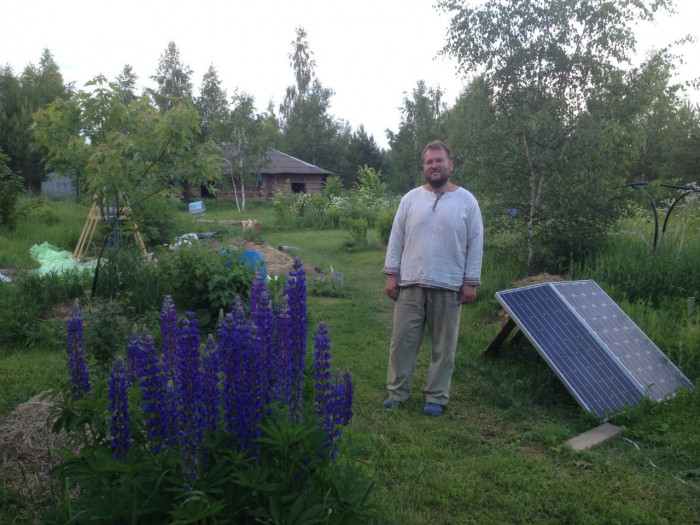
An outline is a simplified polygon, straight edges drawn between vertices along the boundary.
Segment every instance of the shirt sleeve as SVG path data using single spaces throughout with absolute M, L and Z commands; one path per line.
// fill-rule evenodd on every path
M 478 204 L 475 199 L 474 204 L 468 217 L 468 228 L 467 249 L 464 279 L 463 284 L 466 284 L 475 286 L 481 284 L 481 272 L 483 253 L 483 223 L 481 213 Z
M 404 247 L 405 233 L 405 216 L 406 200 L 405 197 L 401 200 L 393 222 L 385 258 L 385 263 L 382 272 L 388 275 L 400 275 L 401 261 Z

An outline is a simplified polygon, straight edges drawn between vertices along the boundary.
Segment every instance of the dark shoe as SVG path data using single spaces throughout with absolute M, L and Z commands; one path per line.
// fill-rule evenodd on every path
M 391 409 L 396 408 L 402 405 L 402 401 L 397 400 L 389 397 L 390 398 L 385 399 L 382 404 L 383 404 L 384 408 Z
M 423 410 L 423 414 L 429 416 L 442 416 L 444 408 L 443 405 L 437 404 L 438 403 L 427 402 Z

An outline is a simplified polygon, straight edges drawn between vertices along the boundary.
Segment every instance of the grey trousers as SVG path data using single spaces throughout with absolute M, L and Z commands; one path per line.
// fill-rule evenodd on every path
M 444 405 L 448 402 L 451 379 L 459 328 L 461 309 L 458 292 L 447 290 L 411 286 L 400 288 L 399 296 L 395 306 L 393 332 L 391 340 L 387 377 L 387 388 L 392 399 L 403 401 L 408 399 L 418 351 L 422 343 L 424 331 L 427 324 L 431 341 L 431 359 L 423 392 L 426 401 Z

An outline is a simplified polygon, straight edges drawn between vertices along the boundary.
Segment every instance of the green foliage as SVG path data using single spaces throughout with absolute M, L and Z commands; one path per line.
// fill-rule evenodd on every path
M 44 514 L 43 523 L 92 523 L 96 522 L 135 523 L 263 522 L 293 524 L 321 523 L 336 524 L 368 523 L 376 512 L 368 500 L 374 485 L 359 466 L 354 451 L 345 448 L 337 461 L 329 463 L 316 417 L 308 411 L 300 422 L 291 422 L 286 414 L 274 413 L 266 417 L 259 440 L 259 461 L 254 461 L 229 446 L 226 435 L 205 438 L 205 453 L 210 466 L 194 488 L 187 489 L 182 487 L 181 454 L 175 449 L 154 454 L 140 443 L 134 443 L 124 461 L 114 460 L 109 449 L 107 420 L 96 417 L 107 408 L 104 399 L 82 401 L 64 407 L 62 425 L 66 425 L 74 431 L 90 429 L 92 436 L 84 436 L 90 445 L 83 447 L 79 456 L 65 448 L 60 454 L 63 463 L 53 471 L 60 479 L 74 483 L 81 489 L 78 499 L 60 508 L 53 508 Z M 311 473 L 300 482 L 301 465 L 306 473 Z
M 340 284 L 335 276 L 332 274 L 330 278 L 325 278 L 315 279 L 308 282 L 308 292 L 309 296 L 319 297 L 340 298 L 347 298 L 351 296 L 350 290 L 345 286 Z
M 51 338 L 57 334 L 51 319 L 47 320 L 47 314 L 51 307 L 63 303 L 71 304 L 76 299 L 83 299 L 88 287 L 88 276 L 84 273 L 76 270 L 58 274 L 53 272 L 43 275 L 32 273 L 17 276 L 11 284 L 0 283 L 0 309 L 3 313 L 3 328 L 0 332 L 0 344 L 14 347 L 21 346 L 33 347 L 47 344 L 47 337 Z
M 33 148 L 31 132 L 32 114 L 40 108 L 59 99 L 68 98 L 69 86 L 65 85 L 57 63 L 48 49 L 44 49 L 38 63 L 29 63 L 17 77 L 10 66 L 0 66 L 0 148 L 11 158 L 10 165 L 12 171 L 23 176 L 25 183 L 30 190 L 38 192 L 46 173 L 43 156 Z
M 442 90 L 438 87 L 434 88 L 427 85 L 424 80 L 419 80 L 410 97 L 405 95 L 401 109 L 401 119 L 399 132 L 388 132 L 390 149 L 387 154 L 387 162 L 389 169 L 387 180 L 392 192 L 403 194 L 424 181 L 421 159 L 422 150 L 427 143 L 444 137 L 443 123 L 446 111 Z
M 379 213 L 393 205 L 386 195 L 387 185 L 381 180 L 382 174 L 365 165 L 357 170 L 358 181 L 348 195 L 342 188 L 338 179 L 331 178 L 321 194 L 297 194 L 279 193 L 274 200 L 276 221 L 279 226 L 286 228 L 343 228 L 351 234 L 352 245 L 365 246 L 367 242 L 367 230 L 375 225 Z
M 0 227 L 5 227 L 9 229 L 13 229 L 16 221 L 16 205 L 18 196 L 24 192 L 24 182 L 22 177 L 16 174 L 13 174 L 8 165 L 9 157 L 3 154 L 0 148 Z
M 130 218 L 136 226 L 144 242 L 148 246 L 162 245 L 166 244 L 179 233 L 178 225 L 176 220 L 177 206 L 178 200 L 173 198 L 163 198 L 161 199 L 150 199 L 140 202 L 132 207 L 132 213 Z
M 106 257 L 100 269 L 100 279 L 96 291 L 96 298 L 101 298 L 108 301 L 117 300 L 124 312 L 128 312 L 131 317 L 142 315 L 148 312 L 157 311 L 160 306 L 160 301 L 155 298 L 169 293 L 163 290 L 170 283 L 164 283 L 159 280 L 156 266 L 146 261 L 139 248 L 133 244 L 124 244 L 117 250 L 113 248 L 108 251 Z
M 336 176 L 330 176 L 326 181 L 322 190 L 322 195 L 328 199 L 334 196 L 337 197 L 342 197 L 346 195 L 346 191 L 340 178 Z
M 350 233 L 351 239 L 350 245 L 355 248 L 363 248 L 367 246 L 367 239 L 368 223 L 366 219 L 362 218 L 354 218 L 348 217 L 343 222 L 343 228 Z
M 315 74 L 315 61 L 307 39 L 307 32 L 301 27 L 297 27 L 292 52 L 289 56 L 295 77 L 295 84 L 287 87 L 284 99 L 279 109 L 280 126 L 283 137 L 284 151 L 295 157 L 335 172 L 338 159 L 343 156 L 336 149 L 343 144 L 339 138 L 349 135 L 346 125 L 329 114 L 333 90 L 323 86 Z
M 376 223 L 380 238 L 381 242 L 386 245 L 388 243 L 391 232 L 392 227 L 394 218 L 396 213 L 396 208 L 391 210 L 383 210 L 378 213 Z
M 123 306 L 117 300 L 107 300 L 95 299 L 83 307 L 84 331 L 84 342 L 87 354 L 96 364 L 98 370 L 103 377 L 107 376 L 116 356 L 123 351 L 124 346 L 123 342 L 127 340 L 130 329 L 126 316 L 123 311 Z
M 164 197 L 177 182 L 185 189 L 194 184 L 210 184 L 219 177 L 220 161 L 214 143 L 199 143 L 199 116 L 193 106 L 185 102 L 167 106 L 161 114 L 147 96 L 128 102 L 119 88 L 108 83 L 105 77 L 99 76 L 89 84 L 93 89 L 76 93 L 71 100 L 56 102 L 39 111 L 34 117 L 33 136 L 51 168 L 74 172 L 89 194 L 94 196 L 100 210 L 112 208 L 111 217 L 125 217 L 120 227 L 127 231 L 134 231 L 137 226 L 127 212 L 129 208 L 142 209 L 144 217 L 149 215 L 143 203 L 157 195 Z M 98 265 L 111 236 L 120 221 L 107 221 L 105 216 L 99 242 Z M 93 295 L 98 284 L 99 273 L 95 272 Z M 156 238 L 146 220 L 147 234 Z M 174 94 L 168 90 L 163 96 Z
M 629 2 L 610 4 L 602 0 L 570 2 L 539 0 L 524 3 L 516 0 L 501 0 L 474 6 L 451 0 L 444 0 L 438 5 L 453 18 L 445 52 L 456 58 L 465 72 L 484 71 L 476 87 L 465 93 L 476 117 L 492 135 L 484 137 L 470 129 L 470 145 L 459 143 L 464 158 L 484 146 L 496 169 L 479 173 L 485 179 L 482 185 L 494 206 L 501 206 L 502 213 L 514 208 L 522 220 L 507 223 L 522 236 L 528 247 L 528 264 L 534 268 L 565 268 L 568 260 L 580 260 L 601 250 L 604 233 L 621 215 L 619 201 L 612 200 L 619 178 L 630 168 L 629 144 L 634 143 L 632 130 L 639 127 L 638 117 L 649 106 L 634 98 L 636 89 L 619 85 L 624 74 L 620 66 L 634 49 L 632 26 L 638 20 L 653 20 L 656 10 L 670 7 L 665 2 Z M 500 184 L 491 183 L 497 172 Z M 576 46 L 566 44 L 575 40 Z
M 641 301 L 648 302 L 657 309 L 667 299 L 674 297 L 686 298 L 691 297 L 700 297 L 700 276 L 697 270 L 697 262 L 700 257 L 700 247 L 697 233 L 679 249 L 678 238 L 666 237 L 659 251 L 655 255 L 647 241 L 634 234 L 620 233 L 609 235 L 606 252 L 593 259 L 589 259 L 584 263 L 575 265 L 572 269 L 572 276 L 578 279 L 593 279 L 600 283 L 606 283 L 613 289 L 617 297 L 633 302 Z
M 227 255 L 221 255 L 215 251 L 204 247 L 183 243 L 173 251 L 160 250 L 154 257 L 157 267 L 157 274 L 167 294 L 171 295 L 174 301 L 186 311 L 196 312 L 201 326 L 213 326 L 220 310 L 229 311 L 234 303 L 235 297 L 240 296 L 246 303 L 249 297 L 249 285 L 253 277 L 253 271 L 243 263 L 237 260 L 237 252 L 231 252 Z

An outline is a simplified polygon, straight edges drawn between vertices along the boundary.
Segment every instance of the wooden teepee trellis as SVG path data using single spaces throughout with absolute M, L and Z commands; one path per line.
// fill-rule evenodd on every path
M 79 261 L 83 258 L 91 242 L 98 224 L 103 223 L 107 218 L 107 222 L 114 220 L 122 220 L 126 219 L 131 210 L 129 207 L 125 207 L 120 213 L 116 213 L 118 208 L 108 206 L 101 210 L 96 195 L 89 212 L 79 239 L 72 256 L 74 260 Z M 134 230 L 134 237 L 141 250 L 144 259 L 148 257 L 147 251 L 138 230 Z

